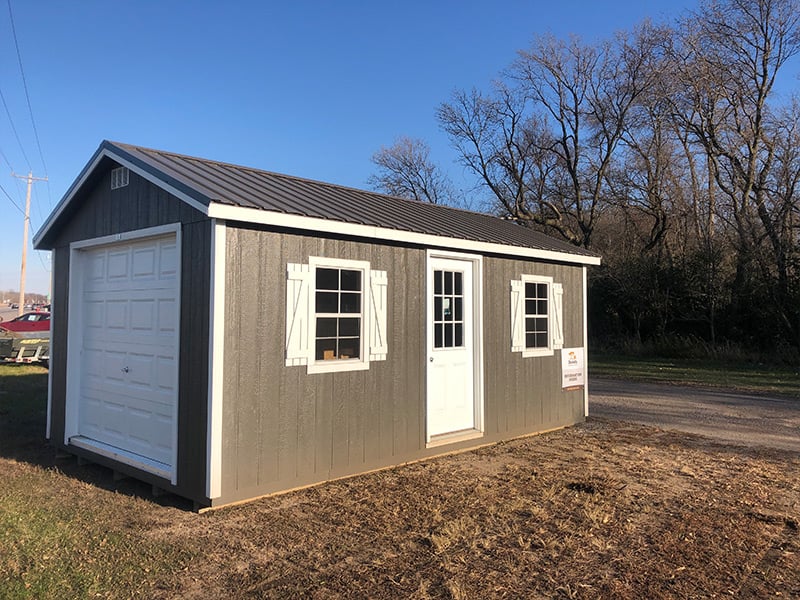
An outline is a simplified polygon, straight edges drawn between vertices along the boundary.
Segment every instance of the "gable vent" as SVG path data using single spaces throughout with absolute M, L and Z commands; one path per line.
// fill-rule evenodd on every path
M 120 167 L 112 170 L 111 175 L 111 188 L 112 190 L 127 186 L 129 182 L 129 169 L 126 167 Z

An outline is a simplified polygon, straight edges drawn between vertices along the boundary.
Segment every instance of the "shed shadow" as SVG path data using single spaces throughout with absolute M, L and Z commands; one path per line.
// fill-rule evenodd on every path
M 131 478 L 118 478 L 112 469 L 80 460 L 75 456 L 57 451 L 46 439 L 48 374 L 46 369 L 14 364 L 4 366 L 4 371 L 0 378 L 0 458 L 25 463 L 49 470 L 55 470 L 67 476 L 109 491 L 143 499 L 162 506 L 193 511 L 193 502 L 170 493 L 154 494 L 154 486 Z

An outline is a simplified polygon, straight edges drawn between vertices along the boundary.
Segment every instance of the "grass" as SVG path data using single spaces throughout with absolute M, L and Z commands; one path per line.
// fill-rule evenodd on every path
M 0 365 L 0 479 L 3 483 L 0 487 L 0 599 L 30 598 L 147 597 L 160 577 L 184 567 L 190 555 L 186 550 L 162 541 L 149 540 L 139 531 L 121 526 L 129 514 L 151 509 L 152 503 L 140 498 L 115 494 L 84 481 L 72 479 L 57 467 L 55 454 L 45 443 L 47 370 L 40 366 Z
M 635 425 L 594 420 L 579 426 L 335 482 L 200 515 L 189 512 L 184 502 L 173 497 L 151 498 L 148 487 L 129 480 L 117 481 L 103 468 L 60 458 L 43 442 L 46 372 L 38 367 L 0 367 L 0 595 L 1 599 L 142 598 L 385 598 L 450 599 L 520 597 L 630 600 L 708 597 L 800 597 L 800 541 L 797 510 L 800 503 L 800 458 L 794 453 L 721 445 L 702 438 Z
M 800 369 L 783 366 L 769 366 L 738 362 L 704 359 L 667 359 L 590 353 L 589 364 L 589 377 L 602 377 L 647 382 L 705 386 L 709 387 L 729 389 L 762 394 L 777 394 L 783 396 L 800 398 Z

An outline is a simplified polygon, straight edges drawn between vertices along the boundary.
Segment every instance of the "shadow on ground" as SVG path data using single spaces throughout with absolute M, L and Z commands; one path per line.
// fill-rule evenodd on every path
M 117 479 L 113 471 L 100 465 L 79 461 L 75 456 L 57 451 L 46 439 L 48 371 L 42 367 L 12 364 L 2 366 L 0 373 L 0 458 L 31 464 L 46 469 L 54 469 L 66 475 L 107 490 L 127 495 L 144 498 L 162 505 L 185 509 L 193 509 L 192 503 L 172 494 L 154 495 L 152 486 L 131 478 Z

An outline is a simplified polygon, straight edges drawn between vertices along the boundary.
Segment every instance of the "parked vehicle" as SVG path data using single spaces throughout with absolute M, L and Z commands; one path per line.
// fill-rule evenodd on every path
M 35 313 L 28 313 L 5 322 L 0 322 L 0 360 L 8 362 L 30 363 L 37 362 L 49 363 L 50 327 L 50 312 L 37 312 Z
M 0 322 L 0 329 L 4 329 L 8 331 L 26 332 L 37 331 L 50 331 L 50 312 L 29 312 L 8 321 Z

